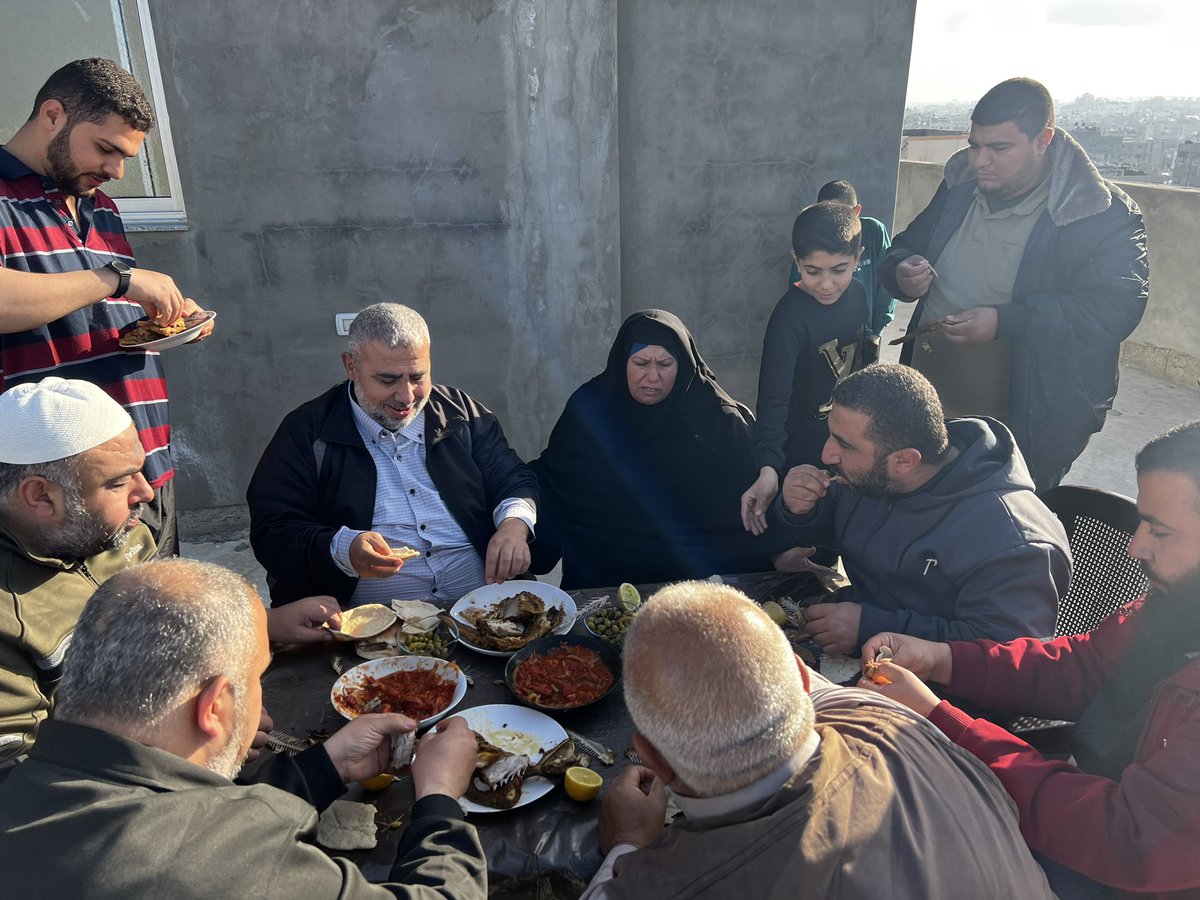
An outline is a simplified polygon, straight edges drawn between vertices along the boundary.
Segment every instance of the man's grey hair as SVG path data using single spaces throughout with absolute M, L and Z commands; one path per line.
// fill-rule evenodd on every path
M 752 783 L 782 765 L 799 750 L 813 732 L 815 714 L 792 649 L 782 631 L 747 597 L 729 586 L 695 581 L 673 584 L 655 593 L 635 618 L 625 639 L 623 662 L 625 700 L 638 730 L 659 752 L 681 780 L 700 796 L 709 797 L 728 793 Z
M 247 580 L 225 568 L 200 561 L 176 559 L 143 564 L 119 573 L 100 586 L 87 604 L 77 624 L 64 663 L 64 674 L 57 693 L 54 715 L 56 719 L 99 727 L 139 741 L 151 738 L 168 713 L 220 674 L 228 677 L 237 698 L 251 673 L 258 642 L 254 609 L 261 599 Z
M 29 477 L 40 476 L 59 486 L 69 495 L 81 494 L 80 465 L 82 454 L 48 462 L 29 464 L 17 464 L 0 462 L 0 498 L 7 499 L 13 495 L 21 483 Z
M 427 324 L 421 315 L 409 307 L 394 303 L 379 303 L 367 307 L 357 314 L 349 329 L 349 351 L 357 360 L 363 346 L 370 342 L 377 342 L 389 349 L 400 347 L 413 350 L 430 347 L 430 336 Z

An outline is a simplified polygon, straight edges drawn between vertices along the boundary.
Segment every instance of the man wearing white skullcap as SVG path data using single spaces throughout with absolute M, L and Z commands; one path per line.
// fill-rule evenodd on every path
M 132 420 L 122 407 L 100 388 L 88 382 L 49 377 L 38 383 L 17 385 L 0 396 L 0 764 L 24 753 L 48 712 L 74 625 L 93 590 L 115 573 L 153 557 L 156 547 L 147 527 L 138 520 L 139 508 L 154 495 L 142 472 L 145 455 Z
M 93 591 L 116 573 L 154 557 L 157 546 L 139 514 L 154 494 L 142 471 L 146 456 L 131 417 L 104 391 L 89 382 L 48 377 L 37 383 L 20 384 L 0 395 L 0 767 L 24 754 L 53 705 L 53 695 L 75 624 Z M 297 643 L 330 638 L 327 625 L 340 626 L 339 607 L 331 596 L 306 597 L 282 610 L 268 610 L 269 634 L 274 642 Z

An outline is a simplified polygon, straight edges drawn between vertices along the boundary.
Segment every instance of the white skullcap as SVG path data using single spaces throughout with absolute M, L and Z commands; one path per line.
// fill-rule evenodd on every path
M 73 456 L 94 448 L 118 436 L 132 425 L 132 419 L 120 405 L 100 388 L 89 382 L 50 376 L 37 383 L 19 384 L 0 395 L 0 462 L 21 465 L 49 462 Z

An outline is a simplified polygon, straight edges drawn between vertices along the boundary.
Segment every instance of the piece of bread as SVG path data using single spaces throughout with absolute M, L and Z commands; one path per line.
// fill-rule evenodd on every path
M 342 612 L 342 623 L 338 632 L 340 636 L 357 640 L 371 637 L 380 634 L 397 622 L 396 613 L 391 607 L 376 603 L 350 608 Z
M 396 548 L 391 548 L 389 552 L 391 556 L 404 560 L 415 558 L 421 556 L 421 552 L 406 546 Z
M 373 849 L 377 843 L 377 827 L 375 823 L 375 809 L 373 805 L 344 800 L 336 800 L 320 815 L 316 838 L 317 842 L 328 849 L 343 850 Z

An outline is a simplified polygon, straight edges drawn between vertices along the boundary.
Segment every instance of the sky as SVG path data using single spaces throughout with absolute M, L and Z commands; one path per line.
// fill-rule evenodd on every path
M 1068 101 L 1086 92 L 1105 97 L 1200 96 L 1200 0 L 939 0 L 917 0 L 907 104 L 956 100 L 974 102 L 993 85 L 1009 77 L 1025 75 L 1043 82 L 1057 101 Z

